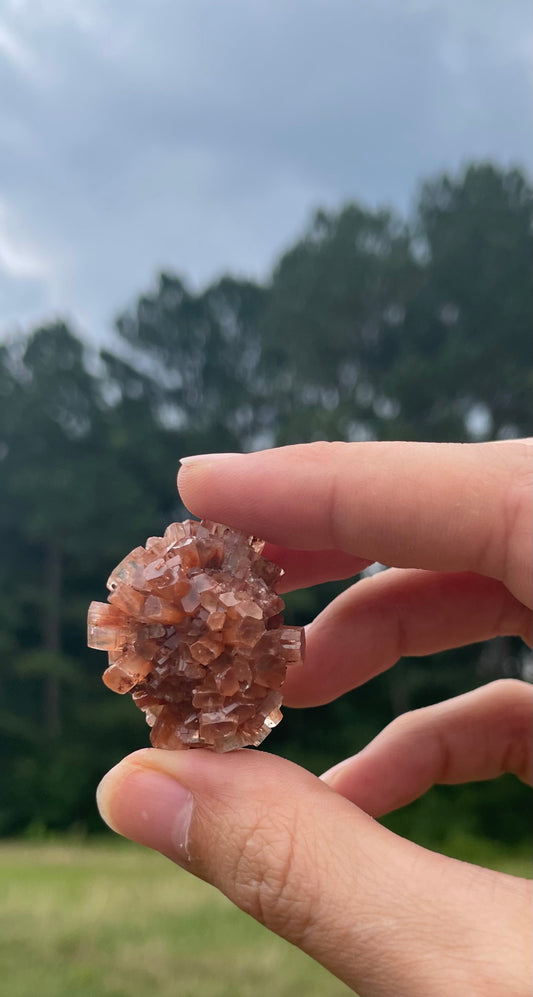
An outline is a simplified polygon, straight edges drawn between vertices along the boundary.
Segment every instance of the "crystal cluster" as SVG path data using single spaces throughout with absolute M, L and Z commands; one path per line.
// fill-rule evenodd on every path
M 107 686 L 118 693 L 131 692 L 135 704 L 145 712 L 153 746 L 171 749 L 203 747 L 219 752 L 260 743 L 281 719 L 282 688 L 287 666 L 303 660 L 304 630 L 285 626 L 281 614 L 284 604 L 274 587 L 283 570 L 262 557 L 263 542 L 211 521 L 172 523 L 161 537 L 149 538 L 145 546 L 136 548 L 113 570 L 108 581 L 108 603 L 91 602 L 88 617 L 88 646 L 108 651 L 109 665 L 102 678 Z

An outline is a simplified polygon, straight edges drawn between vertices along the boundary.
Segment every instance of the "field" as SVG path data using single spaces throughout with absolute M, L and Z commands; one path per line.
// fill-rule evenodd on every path
M 352 992 L 300 952 L 262 928 L 233 907 L 211 887 L 174 868 L 161 856 L 112 839 L 103 843 L 5 843 L 0 846 L 0 973 L 5 997 L 131 997 L 264 997 L 341 997 Z M 530 874 L 528 859 L 492 853 L 485 855 L 485 863 L 513 873 Z

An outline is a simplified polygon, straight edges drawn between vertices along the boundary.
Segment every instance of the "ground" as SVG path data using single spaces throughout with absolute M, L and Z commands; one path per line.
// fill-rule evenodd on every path
M 219 997 L 258 997 L 268 993 L 281 997 L 339 997 L 352 992 L 300 952 L 274 936 L 240 912 L 211 887 L 172 867 L 162 856 L 110 838 L 101 842 L 6 842 L 0 845 L 0 961 L 3 990 L 10 997 L 25 997 L 36 992 L 41 997 Z M 530 875 L 527 857 L 484 849 L 485 863 L 513 873 Z

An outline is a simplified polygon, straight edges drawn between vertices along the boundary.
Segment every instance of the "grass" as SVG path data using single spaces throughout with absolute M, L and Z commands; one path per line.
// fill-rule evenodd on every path
M 41 997 L 256 997 L 269 993 L 281 997 L 342 997 L 351 991 L 306 956 L 252 921 L 212 888 L 174 867 L 160 855 L 126 844 L 35 844 L 7 843 L 0 846 L 0 962 L 3 992 L 10 997 L 28 997 L 36 992 Z
M 3 992 L 10 997 L 28 997 L 36 992 L 41 997 L 254 997 L 268 993 L 281 997 L 341 997 L 352 992 L 307 957 L 242 914 L 211 887 L 174 868 L 160 856 L 132 845 L 109 840 L 104 843 L 34 843 L 8 842 L 0 845 L 0 962 Z M 516 874 L 530 875 L 529 857 L 484 848 L 483 863 Z M 473 845 L 463 841 L 454 843 L 449 852 L 467 858 L 474 857 L 463 852 Z

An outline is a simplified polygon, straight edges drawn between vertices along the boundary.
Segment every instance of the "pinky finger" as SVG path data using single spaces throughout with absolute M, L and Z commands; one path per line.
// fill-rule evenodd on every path
M 491 779 L 505 773 L 512 773 L 525 782 L 532 784 L 532 715 L 533 689 L 528 683 L 515 680 L 499 680 L 484 687 L 445 702 L 408 713 L 397 718 L 358 754 L 329 770 L 321 777 L 334 790 L 376 818 L 404 806 L 421 796 L 435 784 L 452 784 Z

